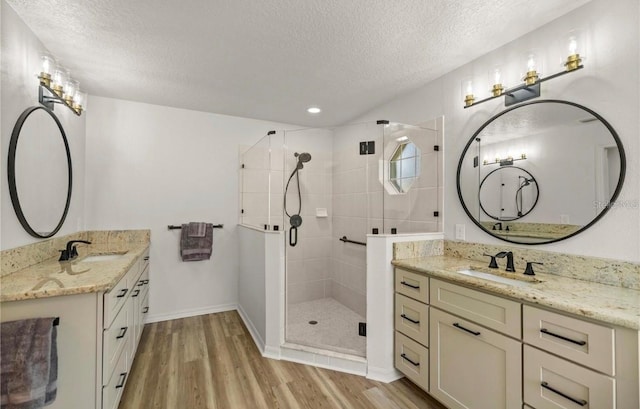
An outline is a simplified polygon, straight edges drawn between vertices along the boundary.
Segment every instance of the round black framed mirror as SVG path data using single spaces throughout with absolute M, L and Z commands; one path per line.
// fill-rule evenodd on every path
M 508 108 L 489 119 L 470 137 L 460 157 L 457 170 L 457 192 L 464 210 L 474 223 L 487 233 L 505 241 L 522 244 L 544 244 L 566 239 L 582 232 L 602 218 L 612 206 L 622 189 L 626 171 L 626 158 L 623 146 L 615 130 L 603 117 L 594 111 L 577 103 L 559 100 L 540 100 L 527 102 Z M 529 174 L 513 175 L 508 183 L 515 185 L 504 189 L 515 197 L 508 198 L 511 207 L 501 206 L 494 191 L 494 204 L 490 205 L 489 175 L 509 172 L 496 170 L 516 167 Z M 515 193 L 521 184 L 523 196 L 516 198 Z M 545 189 L 536 193 L 541 185 Z M 525 189 L 529 190 L 527 199 Z M 502 183 L 500 177 L 496 181 Z
M 52 111 L 42 106 L 34 106 L 26 109 L 19 117 L 13 129 L 9 146 L 7 175 L 10 195 L 13 207 L 20 223 L 29 234 L 38 238 L 49 238 L 56 234 L 62 227 L 69 209 L 72 190 L 72 166 L 70 149 L 62 124 Z

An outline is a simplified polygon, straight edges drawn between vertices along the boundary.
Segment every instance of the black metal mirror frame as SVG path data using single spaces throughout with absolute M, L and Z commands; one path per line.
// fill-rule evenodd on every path
M 506 167 L 501 167 L 490 172 L 485 176 L 480 184 L 479 189 L 478 196 L 478 200 L 481 210 L 489 217 L 495 220 L 502 221 L 511 221 L 516 220 L 525 216 L 531 212 L 535 207 L 539 199 L 540 193 L 538 182 L 532 174 L 526 170 L 520 167 L 514 166 L 504 166 Z M 499 171 L 505 169 L 517 169 L 522 171 L 531 176 L 535 184 L 536 188 L 536 197 L 534 202 L 530 209 L 525 213 L 519 216 L 515 217 L 511 219 L 501 219 L 494 216 L 490 214 L 484 207 L 480 198 L 480 194 L 483 185 L 489 176 Z
M 38 238 L 48 238 L 53 236 L 60 230 L 66 218 L 69 209 L 72 191 L 72 167 L 71 156 L 68 141 L 65 132 L 61 123 L 54 113 L 48 108 L 41 106 L 34 106 L 26 109 L 19 117 L 13 129 L 9 146 L 8 159 L 8 179 L 10 196 L 15 213 L 24 229 L 31 235 Z M 26 120 L 31 114 L 39 109 L 43 110 L 53 118 L 57 125 L 62 137 L 67 155 L 68 175 L 68 189 L 65 207 L 64 211 L 59 222 L 53 231 L 45 235 L 36 232 L 30 225 L 26 219 L 19 200 L 16 183 L 15 172 L 15 158 L 20 132 Z
M 582 105 L 570 101 L 549 99 L 547 100 L 539 100 L 526 102 L 504 110 L 487 120 L 472 136 L 465 146 L 461 154 L 457 168 L 456 179 L 456 184 L 459 200 L 466 214 L 481 230 L 494 237 L 504 241 L 517 244 L 536 245 L 553 243 L 567 239 L 576 235 L 586 230 L 602 218 L 609 210 L 619 195 L 624 182 L 626 171 L 626 155 L 621 141 L 617 133 L 609 123 L 600 115 L 594 111 Z M 479 221 L 475 219 L 465 204 L 462 194 L 460 183 L 461 172 L 465 155 L 471 145 L 485 128 L 495 120 L 508 113 L 513 110 L 527 106 L 542 103 L 558 103 L 573 106 L 583 110 L 589 113 L 599 120 L 609 131 L 614 139 L 620 154 L 620 174 L 616 188 L 610 200 L 601 212 L 590 222 L 580 229 L 564 237 L 541 242 L 525 243 L 508 239 L 492 233 L 481 225 Z

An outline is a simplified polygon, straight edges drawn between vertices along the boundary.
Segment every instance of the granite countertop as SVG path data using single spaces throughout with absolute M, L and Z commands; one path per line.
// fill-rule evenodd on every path
M 640 331 L 640 291 L 569 278 L 556 275 L 536 273 L 535 277 L 539 282 L 520 285 L 504 284 L 458 273 L 457 270 L 473 267 L 481 271 L 487 271 L 485 263 L 447 256 L 434 256 L 413 259 L 393 260 L 393 265 L 470 287 L 531 304 L 536 304 L 569 313 Z M 522 276 L 522 271 L 515 273 L 506 273 Z
M 149 247 L 149 243 L 139 243 L 122 248 L 122 246 L 94 245 L 89 249 L 90 254 L 83 254 L 84 249 L 78 248 L 81 256 L 71 261 L 58 262 L 58 257 L 54 257 L 29 267 L 17 271 L 1 278 L 0 293 L 0 302 L 15 301 L 96 292 L 106 292 L 113 288 Z M 87 262 L 85 258 L 95 255 L 119 254 L 127 251 L 122 256 L 115 259 Z

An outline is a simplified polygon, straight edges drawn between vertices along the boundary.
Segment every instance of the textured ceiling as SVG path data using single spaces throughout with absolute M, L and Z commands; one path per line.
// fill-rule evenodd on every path
M 583 0 L 246 0 L 221 1 L 201 0 L 160 1 L 154 0 L 6 0 L 51 52 L 71 69 L 90 94 L 225 114 L 312 126 L 325 126 L 343 123 L 393 98 L 416 88 L 466 63 L 587 2 Z M 324 111 L 315 117 L 305 113 L 309 105 L 319 105 Z

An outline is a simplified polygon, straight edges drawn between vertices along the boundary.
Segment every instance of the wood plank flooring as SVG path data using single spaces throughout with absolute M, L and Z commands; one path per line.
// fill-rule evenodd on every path
M 406 379 L 387 384 L 371 381 L 366 378 L 289 362 L 263 358 L 260 354 L 237 312 L 231 311 L 145 325 L 132 370 L 125 388 L 119 409 L 201 409 L 288 408 L 297 409 L 336 408 L 351 409 L 446 409 Z

